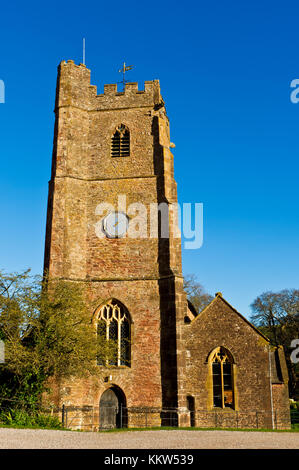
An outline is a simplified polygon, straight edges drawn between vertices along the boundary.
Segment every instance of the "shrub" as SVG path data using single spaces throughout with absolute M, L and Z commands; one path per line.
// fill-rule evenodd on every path
M 295 411 L 299 411 L 299 401 L 291 401 L 290 404 L 290 409 Z
M 39 413 L 41 412 L 30 413 L 24 410 L 16 409 L 11 409 L 6 411 L 2 411 L 0 414 L 0 423 L 4 425 L 26 427 L 46 428 L 57 429 L 62 429 L 62 425 L 57 417 L 47 414 Z

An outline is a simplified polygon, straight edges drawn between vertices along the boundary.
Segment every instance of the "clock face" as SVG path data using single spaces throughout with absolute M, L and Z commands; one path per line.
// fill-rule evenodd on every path
M 103 230 L 108 238 L 119 238 L 123 237 L 126 233 L 128 229 L 129 221 L 127 215 L 121 212 L 112 212 L 106 216 L 103 221 Z

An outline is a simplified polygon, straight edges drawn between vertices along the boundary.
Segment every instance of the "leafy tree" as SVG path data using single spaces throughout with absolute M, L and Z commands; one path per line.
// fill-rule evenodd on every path
M 214 299 L 210 294 L 206 293 L 202 285 L 200 284 L 195 275 L 189 274 L 184 277 L 184 289 L 187 295 L 188 300 L 192 303 L 198 313 Z
M 88 374 L 97 374 L 99 369 L 96 358 L 104 354 L 107 356 L 115 354 L 115 348 L 113 344 L 107 345 L 107 341 L 100 336 L 96 334 L 96 330 L 91 323 L 90 312 L 90 306 L 84 295 L 84 290 L 80 284 L 55 279 L 51 280 L 31 276 L 29 270 L 19 274 L 5 274 L 0 271 L 0 336 L 5 344 L 5 363 L 0 366 L 0 401 L 5 398 L 7 404 L 11 400 L 22 401 L 31 407 L 38 406 L 42 392 L 46 389 L 47 381 L 50 377 L 63 378 L 74 376 L 84 376 Z
M 299 338 L 299 290 L 295 289 L 286 289 L 276 293 L 270 292 L 266 292 L 257 297 L 254 301 L 251 306 L 253 313 L 250 319 L 270 340 L 274 346 L 283 345 L 285 353 L 289 376 L 290 395 L 295 397 L 298 371 L 298 365 L 294 364 L 290 359 L 290 355 L 292 351 L 290 347 L 292 339 Z

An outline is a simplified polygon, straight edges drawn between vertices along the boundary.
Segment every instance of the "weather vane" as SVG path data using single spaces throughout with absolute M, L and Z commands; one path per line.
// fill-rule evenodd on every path
M 123 73 L 123 80 L 120 82 L 118 82 L 123 84 L 123 92 L 125 89 L 125 84 L 129 81 L 125 79 L 125 73 L 133 68 L 133 65 L 127 66 L 126 65 L 124 61 L 122 68 L 119 71 L 119 73 Z

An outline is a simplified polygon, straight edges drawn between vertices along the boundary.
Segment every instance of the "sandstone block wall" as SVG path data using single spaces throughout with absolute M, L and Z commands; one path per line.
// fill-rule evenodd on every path
M 277 385 L 273 384 L 274 372 L 272 362 L 269 368 L 269 358 L 273 353 L 266 338 L 261 334 L 244 318 L 229 305 L 221 296 L 217 295 L 213 302 L 189 324 L 184 326 L 186 350 L 186 371 L 184 389 L 185 396 L 193 396 L 195 401 L 195 410 L 198 410 L 198 422 L 213 421 L 215 417 L 209 412 L 218 411 L 218 419 L 238 421 L 239 427 L 251 427 L 245 425 L 247 421 L 259 422 L 258 427 L 271 427 L 272 413 L 271 400 L 273 400 L 273 412 L 289 414 L 287 378 Z M 234 359 L 233 372 L 234 380 L 235 402 L 234 411 L 229 409 L 217 410 L 213 409 L 213 380 L 209 369 L 208 358 L 211 352 L 220 345 L 230 351 Z M 234 412 L 240 412 L 237 417 Z M 284 422 L 289 422 L 285 417 Z
M 178 201 L 173 168 L 173 156 L 170 150 L 169 123 L 161 95 L 159 81 L 145 82 L 143 91 L 139 91 L 136 83 L 127 83 L 124 92 L 118 92 L 116 85 L 104 85 L 104 94 L 97 94 L 97 88 L 90 84 L 90 71 L 84 66 L 69 61 L 59 64 L 55 111 L 56 117 L 54 139 L 52 172 L 49 190 L 48 212 L 45 257 L 45 270 L 49 271 L 49 275 L 84 284 L 91 304 L 99 306 L 113 297 L 125 305 L 131 315 L 132 325 L 132 358 L 131 367 L 102 368 L 99 378 L 74 379 L 59 385 L 54 395 L 57 404 L 98 406 L 102 392 L 113 385 L 118 386 L 125 394 L 127 406 L 159 407 L 166 406 L 176 406 L 178 401 L 177 368 L 177 351 L 181 349 L 181 336 L 176 324 L 183 320 L 185 307 L 181 267 L 181 240 L 174 237 L 173 220 L 170 215 L 170 238 L 150 238 L 150 204 L 164 202 L 169 205 Z M 97 215 L 97 206 L 102 203 L 110 203 L 118 210 L 119 195 L 126 196 L 127 207 L 136 202 L 144 204 L 147 213 L 146 226 L 148 237 L 131 239 L 128 235 L 120 239 L 99 238 L 94 227 L 104 215 Z M 111 138 L 117 127 L 123 123 L 130 131 L 130 157 L 111 157 Z M 95 312 L 91 311 L 86 313 L 92 318 Z

